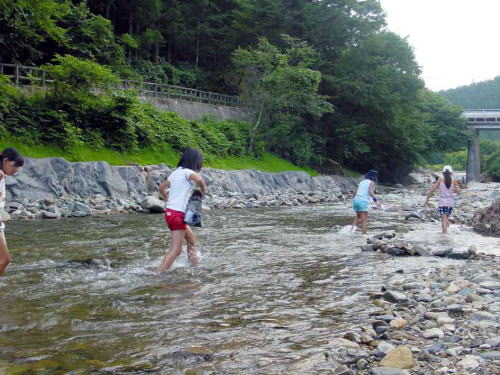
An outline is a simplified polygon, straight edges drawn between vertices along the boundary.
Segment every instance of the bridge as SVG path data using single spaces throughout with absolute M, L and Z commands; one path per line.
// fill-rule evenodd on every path
M 473 137 L 468 146 L 467 163 L 467 182 L 473 180 L 480 181 L 480 176 L 481 172 L 480 165 L 480 137 L 479 135 L 481 130 L 500 130 L 500 109 L 467 109 L 461 114 L 466 120 L 468 130 L 473 130 Z

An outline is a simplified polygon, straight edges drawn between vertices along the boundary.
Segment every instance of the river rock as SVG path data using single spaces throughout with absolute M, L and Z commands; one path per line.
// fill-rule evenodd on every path
M 398 317 L 396 318 L 390 322 L 390 327 L 396 329 L 401 329 L 407 326 L 407 322 L 405 319 Z
M 500 346 L 500 336 L 497 336 L 487 339 L 485 343 L 489 345 L 493 348 L 498 347 Z
M 11 218 L 8 212 L 2 208 L 0 208 L 0 222 L 6 222 L 11 220 Z
M 500 351 L 488 351 L 480 353 L 480 357 L 485 359 L 487 360 L 496 361 L 500 360 Z
M 467 259 L 470 257 L 470 253 L 467 251 L 453 251 L 447 255 L 448 258 L 453 259 Z
M 383 294 L 383 298 L 388 301 L 390 302 L 397 303 L 403 303 L 407 301 L 408 301 L 408 297 L 403 293 L 396 291 L 392 290 L 388 290 Z
M 369 374 L 372 375 L 406 375 L 410 374 L 407 371 L 399 369 L 387 367 L 376 367 L 378 368 L 373 368 L 371 369 Z
M 382 341 L 378 343 L 377 348 L 377 355 L 379 356 L 383 356 L 385 355 L 394 349 L 395 349 L 395 346 L 387 342 L 383 341 Z
M 164 202 L 160 200 L 160 199 L 154 196 L 149 196 L 145 198 L 144 199 L 140 204 L 143 209 L 147 210 L 152 213 L 163 213 L 165 209 L 164 208 Z
M 330 340 L 328 344 L 330 347 L 334 347 L 352 348 L 356 349 L 360 348 L 359 344 L 356 343 L 347 339 L 341 338 L 335 338 L 331 340 Z
M 484 281 L 479 283 L 480 287 L 491 290 L 500 290 L 500 282 L 495 280 L 487 280 L 489 281 Z
M 413 355 L 411 351 L 408 347 L 402 346 L 394 349 L 389 352 L 380 362 L 381 366 L 402 369 L 408 369 L 413 367 L 414 363 L 413 359 Z
M 458 362 L 458 366 L 464 368 L 468 370 L 472 370 L 475 369 L 480 366 L 480 364 L 478 360 L 480 357 L 471 355 L 466 355 L 464 359 Z
M 443 338 L 444 336 L 444 334 L 442 330 L 438 328 L 432 328 L 424 331 L 423 334 L 424 338 L 428 339 L 435 338 Z
M 451 248 L 447 249 L 445 249 L 433 250 L 432 253 L 433 256 L 444 257 L 452 253 L 453 249 Z
M 485 321 L 496 321 L 497 317 L 495 315 L 485 311 L 478 311 L 474 313 L 469 317 L 469 320 L 474 322 Z

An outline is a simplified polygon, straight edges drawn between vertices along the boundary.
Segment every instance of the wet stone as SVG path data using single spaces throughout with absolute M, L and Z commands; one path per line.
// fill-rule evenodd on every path
M 500 360 L 500 351 L 488 351 L 480 353 L 480 357 L 481 357 L 487 360 L 492 360 L 496 361 Z
M 449 248 L 451 249 L 435 250 L 433 250 L 432 253 L 432 255 L 440 257 L 445 257 L 450 254 L 452 253 L 453 249 Z
M 388 301 L 390 302 L 397 303 L 403 303 L 407 301 L 408 301 L 408 297 L 404 294 L 400 292 L 392 290 L 388 290 L 388 291 L 384 293 L 383 298 Z
M 371 369 L 369 374 L 372 375 L 406 375 L 410 374 L 406 371 L 399 369 L 387 367 L 376 367 L 378 368 L 373 368 Z

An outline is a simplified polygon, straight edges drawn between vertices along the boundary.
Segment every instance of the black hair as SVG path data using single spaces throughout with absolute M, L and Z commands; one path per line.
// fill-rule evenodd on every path
M 378 178 L 378 172 L 375 170 L 370 170 L 365 174 L 365 178 L 373 181 L 376 182 Z
M 0 153 L 0 168 L 2 168 L 4 159 L 7 159 L 11 161 L 14 161 L 16 167 L 22 167 L 24 164 L 24 159 L 20 153 L 14 148 L 10 147 L 8 147 Z
M 443 173 L 444 178 L 446 187 L 449 189 L 451 185 L 452 181 L 451 176 L 451 172 L 449 170 L 445 170 Z
M 182 156 L 178 164 L 178 167 L 188 168 L 198 173 L 202 168 L 203 157 L 200 151 L 196 149 L 192 148 L 186 148 L 184 151 Z

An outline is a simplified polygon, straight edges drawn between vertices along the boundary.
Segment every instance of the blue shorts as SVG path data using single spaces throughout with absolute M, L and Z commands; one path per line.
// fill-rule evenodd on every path
M 438 207 L 438 211 L 440 215 L 442 215 L 447 214 L 445 215 L 450 216 L 453 210 L 453 207 L 441 206 L 442 207 Z
M 365 200 L 361 199 L 354 199 L 353 202 L 353 207 L 354 211 L 359 212 L 368 212 L 368 207 L 369 203 Z

